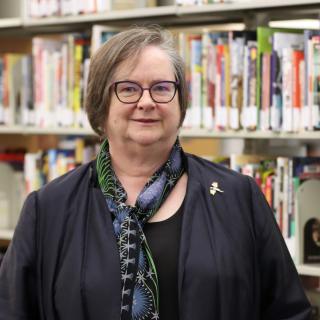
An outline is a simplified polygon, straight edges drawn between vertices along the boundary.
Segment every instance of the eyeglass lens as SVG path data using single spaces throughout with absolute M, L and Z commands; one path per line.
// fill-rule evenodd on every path
M 144 89 L 138 84 L 134 82 L 124 81 L 116 83 L 116 94 L 118 98 L 121 102 L 128 103 L 133 103 L 138 101 L 141 97 Z M 153 84 L 150 88 L 144 88 L 149 90 L 151 97 L 155 102 L 164 103 L 170 102 L 173 98 L 176 92 L 176 82 L 164 81 Z

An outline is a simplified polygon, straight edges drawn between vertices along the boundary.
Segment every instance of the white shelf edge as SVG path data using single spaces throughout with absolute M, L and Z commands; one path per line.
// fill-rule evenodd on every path
M 14 232 L 14 230 L 4 229 L 0 229 L 0 239 L 3 240 L 11 240 L 13 236 Z
M 51 128 L 39 128 L 23 126 L 6 126 L 0 125 L 0 134 L 12 134 L 33 135 L 87 135 L 94 136 L 95 134 L 92 129 L 78 128 L 65 128 L 61 127 Z
M 320 131 L 301 132 L 297 133 L 292 133 L 278 132 L 280 133 L 269 131 L 247 131 L 243 130 L 235 131 L 217 131 L 205 129 L 181 129 L 180 134 L 181 137 L 192 138 L 215 138 L 220 139 L 224 138 L 237 139 L 284 139 L 307 140 L 320 140 Z
M 228 139 L 273 139 L 316 140 L 320 140 L 320 131 L 316 131 L 292 133 L 265 131 L 247 131 L 243 130 L 235 131 L 217 131 L 205 129 L 190 129 L 182 128 L 180 131 L 180 136 L 186 138 L 205 138 Z M 87 135 L 92 136 L 96 135 L 91 128 L 65 128 L 61 127 L 49 128 L 39 128 L 23 126 L 0 126 L 0 134 L 42 135 Z
M 47 25 L 59 25 L 63 24 L 84 23 L 99 21 L 103 21 L 106 22 L 116 20 L 127 20 L 132 19 L 154 17 L 158 17 L 170 15 L 177 16 L 177 6 L 158 6 L 160 7 L 141 8 L 126 10 L 117 10 L 100 13 L 79 15 L 65 16 L 54 17 L 40 18 L 26 18 L 23 24 L 27 27 Z
M 13 28 L 22 27 L 23 23 L 21 18 L 0 18 L 0 29 L 9 28 Z
M 222 12 L 240 10 L 270 9 L 280 7 L 293 7 L 297 6 L 319 4 L 319 0 L 307 0 L 303 1 L 299 0 L 280 0 L 282 1 L 274 0 L 268 0 L 270 1 L 262 0 L 257 0 L 255 1 L 249 1 L 237 3 L 229 2 L 225 3 L 221 3 L 202 5 L 192 5 L 180 6 L 178 9 L 178 15 L 193 14 L 205 13 L 214 12 Z
M 310 265 L 303 264 L 301 265 L 296 266 L 297 270 L 300 275 L 313 276 L 320 277 L 320 264 Z

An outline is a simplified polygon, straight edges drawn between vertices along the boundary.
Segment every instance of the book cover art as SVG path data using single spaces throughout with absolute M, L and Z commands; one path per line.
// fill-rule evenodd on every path
M 309 219 L 306 223 L 304 229 L 304 262 L 307 263 L 316 263 L 320 262 L 320 220 L 316 217 Z

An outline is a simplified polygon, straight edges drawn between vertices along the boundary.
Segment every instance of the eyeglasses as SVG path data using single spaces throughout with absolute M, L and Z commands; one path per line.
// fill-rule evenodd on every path
M 148 88 L 144 88 L 136 82 L 128 81 L 118 81 L 113 84 L 115 93 L 120 102 L 128 104 L 135 103 L 139 101 L 143 94 L 144 90 L 148 90 L 152 100 L 157 103 L 167 103 L 172 101 L 177 91 L 178 83 L 174 81 L 163 81 L 155 83 Z

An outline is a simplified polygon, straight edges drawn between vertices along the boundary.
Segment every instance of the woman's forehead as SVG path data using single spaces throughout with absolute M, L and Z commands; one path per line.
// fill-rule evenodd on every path
M 120 80 L 117 78 L 126 79 L 131 79 L 132 76 L 139 76 L 145 74 L 149 76 L 154 77 L 161 79 L 164 79 L 169 77 L 174 79 L 174 74 L 175 74 L 173 65 L 169 56 L 165 51 L 158 47 L 152 46 L 148 46 L 136 54 L 127 58 L 119 64 L 115 71 L 115 80 Z

